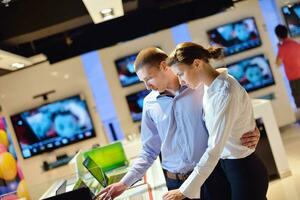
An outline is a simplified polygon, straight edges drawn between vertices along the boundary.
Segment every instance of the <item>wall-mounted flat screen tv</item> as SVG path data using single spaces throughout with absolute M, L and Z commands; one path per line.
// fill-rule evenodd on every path
M 300 3 L 296 3 L 294 4 L 290 4 L 283 7 L 282 8 L 282 12 L 287 25 L 287 27 L 291 37 L 295 37 L 300 35 Z
M 146 95 L 147 96 L 150 92 L 150 90 L 143 90 L 129 95 L 127 96 L 126 97 L 127 102 L 129 107 L 131 117 L 134 122 L 140 121 L 142 117 L 143 102 Z
M 81 141 L 94 137 L 95 137 L 95 133 L 92 119 L 87 106 L 86 101 L 78 95 L 76 96 L 70 97 L 33 108 L 11 116 L 12 124 L 24 159 L 49 151 L 59 148 Z
M 220 46 L 224 47 L 224 55 L 227 56 L 235 54 L 254 48 L 261 46 L 262 43 L 259 34 L 254 18 L 250 17 L 223 25 L 210 30 L 207 32 L 209 39 L 211 45 L 216 46 Z
M 117 69 L 119 80 L 123 88 L 137 83 L 140 83 L 140 81 L 134 70 L 134 62 L 136 58 L 137 54 L 136 52 L 135 54 L 129 55 L 122 58 L 116 60 L 115 63 Z
M 232 75 L 233 77 L 239 81 L 239 82 L 248 92 L 260 89 L 275 84 L 275 82 L 271 68 L 268 59 L 262 54 L 251 57 L 247 58 L 246 58 L 237 62 L 230 64 L 227 66 L 228 70 L 228 73 Z

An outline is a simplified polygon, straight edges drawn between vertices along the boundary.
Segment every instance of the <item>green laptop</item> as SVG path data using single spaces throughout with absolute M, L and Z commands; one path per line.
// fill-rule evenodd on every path
M 127 173 L 128 169 L 128 165 L 129 163 L 124 151 L 123 146 L 121 142 L 116 142 L 111 144 L 83 153 L 85 158 L 83 164 L 99 183 L 104 187 L 113 183 L 120 181 L 123 176 Z
M 116 169 L 120 167 L 127 167 L 129 164 L 129 162 L 124 151 L 123 144 L 119 141 L 107 145 L 96 148 L 86 152 L 84 152 L 84 158 L 88 157 L 88 156 L 94 160 L 98 166 L 101 166 L 103 171 L 106 172 Z

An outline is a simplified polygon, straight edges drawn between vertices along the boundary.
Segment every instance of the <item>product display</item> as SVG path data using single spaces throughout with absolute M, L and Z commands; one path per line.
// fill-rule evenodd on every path
M 224 47 L 224 55 L 227 56 L 245 51 L 246 50 L 254 48 L 259 46 L 262 44 L 256 24 L 254 19 L 255 18 L 251 17 L 223 25 L 210 30 L 207 32 L 211 45 L 215 46 L 216 45 Z
M 17 159 L 10 132 L 8 130 L 6 122 L 4 118 L 0 116 L 0 199 L 14 200 L 22 198 L 27 198 L 25 199 L 30 200 L 30 196 L 27 187 L 26 181 L 24 180 L 24 176 Z
M 90 138 L 95 137 L 95 133 L 90 115 L 85 101 L 79 96 L 74 96 L 65 99 L 46 104 L 36 108 L 28 110 L 10 117 L 18 140 L 23 157 L 28 158 L 39 154 L 48 151 L 68 145 L 77 142 Z
M 239 81 L 239 82 L 248 92 L 260 89 L 275 84 L 274 78 L 271 69 L 268 59 L 263 55 L 259 55 L 244 59 L 234 63 L 228 65 L 228 71 L 233 77 Z
M 129 86 L 140 82 L 140 81 L 134 70 L 134 62 L 137 55 L 137 53 L 130 55 L 119 59 L 115 61 L 116 67 L 117 67 L 118 75 L 120 82 L 123 88 L 124 87 Z
M 142 117 L 142 113 L 143 103 L 145 96 L 147 96 L 150 92 L 150 90 L 143 90 L 126 96 L 126 98 L 129 108 L 132 120 L 135 122 L 138 121 L 140 121 Z
M 282 12 L 287 25 L 287 27 L 289 31 L 291 37 L 295 37 L 300 35 L 300 3 L 298 3 L 291 5 L 287 5 L 283 7 L 282 8 Z

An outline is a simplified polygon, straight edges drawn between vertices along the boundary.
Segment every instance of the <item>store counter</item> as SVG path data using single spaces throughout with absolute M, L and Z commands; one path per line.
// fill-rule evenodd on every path
M 153 164 L 147 171 L 146 174 L 142 180 L 138 182 L 132 187 L 127 190 L 120 196 L 116 199 L 120 200 L 133 199 L 137 199 L 141 200 L 145 199 L 158 200 L 162 199 L 162 197 L 167 191 L 166 183 L 162 169 L 159 159 L 157 159 Z M 72 160 L 70 165 L 74 165 L 74 171 L 70 174 L 64 177 L 59 180 L 54 181 L 51 187 L 39 198 L 40 200 L 45 199 L 54 200 L 60 198 L 59 194 L 61 189 L 65 199 L 68 192 L 71 200 L 72 196 L 75 190 L 72 191 L 75 184 L 78 179 L 78 168 L 82 166 L 76 166 L 76 161 Z M 140 143 L 139 138 L 137 138 L 130 142 L 124 142 L 124 147 L 126 154 L 131 162 L 132 163 L 138 154 L 141 147 Z M 97 185 L 94 187 L 101 187 L 100 185 L 98 186 Z M 91 197 L 87 197 L 88 200 Z
M 270 178 L 276 178 L 277 175 L 281 178 L 291 175 L 291 173 L 282 140 L 276 120 L 273 111 L 271 103 L 269 100 L 257 99 L 253 99 L 252 103 L 254 110 L 254 118 L 256 119 L 257 127 L 260 129 L 261 135 L 260 141 L 256 149 L 258 156 L 262 159 L 268 170 Z

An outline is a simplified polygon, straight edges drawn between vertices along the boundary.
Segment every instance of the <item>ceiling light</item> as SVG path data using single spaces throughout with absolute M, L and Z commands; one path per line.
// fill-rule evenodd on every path
M 25 64 L 23 63 L 15 63 L 11 64 L 11 67 L 15 69 L 19 69 L 25 67 Z
M 69 79 L 70 77 L 70 75 L 69 74 L 65 74 L 64 77 L 64 79 Z
M 96 24 L 115 18 L 120 17 L 124 15 L 124 12 L 122 0 L 82 0 L 90 15 L 94 23 Z
M 56 71 L 54 71 L 52 72 L 51 73 L 52 76 L 57 76 L 58 74 L 58 72 Z
M 104 8 L 106 9 L 102 9 L 100 12 L 101 15 L 104 20 L 112 19 L 114 16 L 114 12 L 113 8 Z
M 10 2 L 12 1 L 10 0 L 1 0 L 1 3 L 5 5 L 5 7 L 8 7 Z

